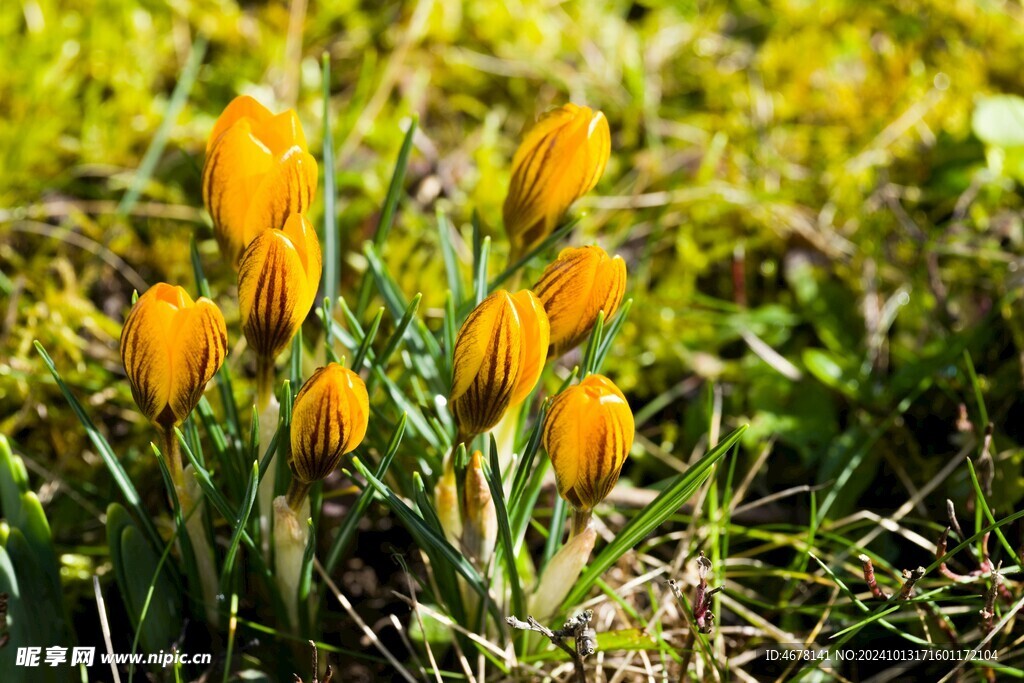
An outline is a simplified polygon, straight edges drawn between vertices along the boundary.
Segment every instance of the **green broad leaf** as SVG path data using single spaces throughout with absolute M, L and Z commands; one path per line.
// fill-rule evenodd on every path
M 11 639 L 0 650 L 0 681 L 24 681 L 26 668 L 17 666 L 17 652 L 19 647 L 47 645 L 58 645 L 67 646 L 63 617 L 63 607 L 60 602 L 52 603 L 45 584 L 34 581 L 36 566 L 32 554 L 18 529 L 11 529 L 6 547 L 0 547 L 0 592 L 8 594 L 7 633 Z M 39 667 L 33 670 L 31 681 L 35 683 L 65 683 L 74 679 L 69 668 Z
M 99 453 L 130 508 L 140 521 L 144 531 L 155 547 L 162 547 L 162 542 L 145 507 L 141 503 L 140 496 L 105 437 L 101 434 L 70 389 L 64 382 L 52 359 L 40 343 L 35 340 L 34 345 L 56 382 L 59 388 L 88 435 L 90 440 Z
M 20 457 L 14 455 L 5 436 L 0 435 L 0 505 L 8 524 L 12 527 L 18 528 L 24 525 L 20 501 L 22 494 L 29 490 L 28 476 L 23 462 Z
M 598 651 L 617 652 L 659 651 L 663 648 L 658 642 L 642 629 L 626 629 L 597 633 Z M 569 655 L 560 649 L 555 649 L 521 657 L 521 661 L 529 663 L 552 661 L 565 661 L 569 659 Z
M 1002 94 L 978 98 L 971 119 L 973 133 L 985 144 L 1006 148 L 1024 146 L 1024 98 L 1017 95 Z
M 144 540 L 137 526 L 132 524 L 122 529 L 120 539 L 120 553 L 122 561 L 126 563 L 121 572 L 125 579 L 125 584 L 120 587 L 132 612 L 132 621 L 139 633 L 139 642 L 145 651 L 154 652 L 169 649 L 181 633 L 182 617 L 179 605 L 183 602 L 164 571 L 159 567 L 159 558 Z
M 50 526 L 37 495 L 32 491 L 26 491 L 21 496 L 19 501 L 21 524 L 17 527 L 21 532 L 36 561 L 39 579 L 47 581 L 54 597 L 61 595 L 60 568 L 58 557 L 54 547 Z
M 623 555 L 638 544 L 684 504 L 710 475 L 714 466 L 740 438 L 747 427 L 743 425 L 722 439 L 718 445 L 672 481 L 666 489 L 646 507 L 637 513 L 616 536 L 614 541 L 604 548 L 586 568 L 565 601 L 565 606 L 580 603 L 592 585 Z

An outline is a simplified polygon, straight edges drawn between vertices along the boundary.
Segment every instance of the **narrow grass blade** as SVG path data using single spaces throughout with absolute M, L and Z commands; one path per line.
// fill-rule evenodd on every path
M 557 229 L 536 247 L 503 271 L 491 281 L 488 287 L 488 291 L 494 291 L 537 256 L 545 252 L 551 247 L 562 240 L 579 222 L 579 218 L 573 218 L 569 222 Z
M 511 592 L 511 600 L 512 614 L 518 615 L 525 614 L 525 601 L 519 578 L 519 572 L 516 566 L 516 556 L 512 537 L 508 512 L 505 504 L 500 467 L 498 460 L 498 450 L 496 444 L 492 443 L 490 458 L 490 466 L 487 472 L 487 479 L 498 522 L 499 539 L 502 551 L 500 559 L 504 559 L 506 576 Z M 493 441 L 494 437 L 489 437 Z
M 713 467 L 739 439 L 747 428 L 744 424 L 723 439 L 717 446 L 675 479 L 659 496 L 640 512 L 616 535 L 615 540 L 603 549 L 587 567 L 566 599 L 565 604 L 570 605 L 580 602 L 595 581 L 624 554 L 641 541 L 679 508 L 710 475 Z
M 250 473 L 250 478 L 243 498 L 242 505 L 237 516 L 234 520 L 234 530 L 224 559 L 220 582 L 221 594 L 227 594 L 230 583 L 230 578 L 233 572 L 238 549 L 256 499 L 259 479 L 259 469 L 258 462 L 254 460 Z
M 488 293 L 487 279 L 487 275 L 490 247 L 490 237 L 484 237 L 475 261 L 475 295 L 474 300 L 476 305 L 479 305 L 486 297 Z
M 371 346 L 379 330 L 385 310 L 385 307 L 380 307 L 361 341 L 352 361 L 351 366 L 353 370 L 358 372 L 362 367 L 368 355 Z M 332 324 L 331 329 L 335 328 Z
M 601 342 L 598 349 L 594 363 L 595 372 L 599 372 L 609 351 L 611 346 L 626 320 L 633 304 L 633 299 L 628 299 L 623 305 L 610 323 L 603 330 Z
M 388 190 L 384 200 L 380 219 L 373 241 L 374 246 L 380 248 L 385 242 L 392 227 L 398 203 L 403 187 L 414 138 L 418 123 L 417 117 L 413 117 L 410 121 L 394 168 Z M 356 316 L 360 317 L 368 305 L 371 291 L 372 279 L 367 271 L 363 276 L 357 298 Z
M 189 56 L 171 96 L 163 119 L 144 155 L 130 187 L 117 206 L 117 214 L 127 215 L 134 206 L 153 173 L 166 145 L 170 132 L 187 100 L 197 76 L 207 49 L 207 39 L 200 33 L 192 44 Z
M 348 512 L 327 554 L 324 565 L 327 572 L 332 573 L 342 555 L 355 535 L 359 521 L 366 512 L 373 497 L 373 490 L 368 487 L 362 491 L 354 506 Z M 386 451 L 374 475 L 382 481 L 398 450 L 405 432 L 408 416 L 403 413 L 393 433 Z
M 128 506 L 133 512 L 156 549 L 160 549 L 164 545 L 146 509 L 142 506 L 140 496 L 105 437 L 101 434 L 84 409 L 63 380 L 52 359 L 40 342 L 34 340 L 34 345 L 68 403 L 85 430 L 90 440 L 103 460 L 113 479 L 123 495 Z
M 324 176 L 323 181 L 324 209 L 324 230 L 323 241 L 324 247 L 322 281 L 324 294 L 327 300 L 333 301 L 337 298 L 340 279 L 340 253 L 337 220 L 336 197 L 337 187 L 335 175 L 332 123 L 330 107 L 330 76 L 331 72 L 329 54 L 325 51 L 322 56 L 323 142 L 322 155 Z
M 597 366 L 596 362 L 598 351 L 601 343 L 605 317 L 604 311 L 600 311 L 596 320 L 587 345 L 582 366 L 582 377 L 585 378 L 589 375 L 597 372 Z
M 401 520 L 420 546 L 426 551 L 434 554 L 449 564 L 466 579 L 467 585 L 487 602 L 496 621 L 500 623 L 501 616 L 498 612 L 493 600 L 489 597 L 482 578 L 475 568 L 468 561 L 463 554 L 458 551 L 442 536 L 436 532 L 413 510 L 370 472 L 358 459 L 354 457 L 353 466 L 385 500 L 391 509 Z
M 452 233 L 455 229 L 442 210 L 438 208 L 436 218 L 442 255 L 444 261 L 448 288 L 456 302 L 456 307 L 463 302 L 463 285 L 461 275 L 459 271 L 458 258 L 452 242 Z

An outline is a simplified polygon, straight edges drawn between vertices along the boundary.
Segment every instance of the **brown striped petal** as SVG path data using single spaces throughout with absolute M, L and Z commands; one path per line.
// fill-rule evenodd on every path
M 235 267 L 244 249 L 261 230 L 281 226 L 291 213 L 306 211 L 315 195 L 317 176 L 316 161 L 308 154 L 306 140 L 297 116 L 292 109 L 275 116 L 252 98 L 243 95 L 232 101 L 217 120 L 209 138 L 202 185 L 204 201 L 213 221 L 215 233 L 224 255 Z
M 634 418 L 625 397 L 612 381 L 602 375 L 590 375 L 579 384 L 567 389 L 553 399 L 545 420 L 542 437 L 544 446 L 552 462 L 560 495 L 576 509 L 590 510 L 606 497 L 618 479 L 619 474 L 632 445 L 634 434 Z
M 292 411 L 289 466 L 295 478 L 306 485 L 324 479 L 337 467 L 343 455 L 352 451 L 362 442 L 368 426 L 369 406 L 365 384 L 357 374 L 334 362 L 316 371 L 305 383 L 296 398 Z
M 519 319 L 522 341 L 521 346 L 520 367 L 510 405 L 514 406 L 523 402 L 534 389 L 545 365 L 550 339 L 550 329 L 547 315 L 540 300 L 530 290 L 522 290 L 511 296 Z
M 505 228 L 510 240 L 514 256 L 523 255 L 536 246 L 553 231 L 562 216 L 573 202 L 594 187 L 603 173 L 610 154 L 610 134 L 606 118 L 601 112 L 568 103 L 542 117 L 525 136 L 514 157 L 509 191 L 503 209 Z
M 284 228 L 267 230 L 256 237 L 243 254 L 239 268 L 239 302 L 243 331 L 250 345 L 262 356 L 273 359 L 285 348 L 313 305 L 321 272 L 321 255 L 314 228 L 302 214 L 294 214 L 285 221 Z
M 460 330 L 455 342 L 452 392 L 448 398 L 462 436 L 470 436 L 486 432 L 498 422 L 509 405 L 515 390 L 520 367 L 522 338 L 520 321 L 511 295 L 506 290 L 499 290 L 488 297 L 473 310 Z
M 626 282 L 626 267 L 622 257 L 610 258 L 604 250 L 597 246 L 588 246 L 580 248 L 565 248 L 556 260 L 548 266 L 534 287 L 534 291 L 543 304 L 549 319 L 552 355 L 559 356 L 580 344 L 590 335 L 600 312 L 604 310 L 606 322 L 616 312 L 623 298 Z
M 195 407 L 201 397 L 206 385 L 219 368 L 226 355 L 226 328 L 222 314 L 213 302 L 204 297 L 194 302 L 184 289 L 160 282 L 148 290 L 138 299 L 127 317 L 120 339 L 121 356 L 134 398 L 142 413 L 152 422 L 166 429 L 181 423 Z

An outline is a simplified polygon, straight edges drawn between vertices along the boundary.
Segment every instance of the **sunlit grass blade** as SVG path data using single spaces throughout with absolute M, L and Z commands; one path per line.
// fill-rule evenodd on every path
M 423 296 L 421 293 L 417 293 L 406 309 L 377 359 L 377 364 L 382 367 L 386 367 L 392 356 L 405 336 L 410 325 L 414 320 Z
M 557 229 L 537 246 L 503 271 L 488 284 L 488 291 L 492 292 L 499 287 L 536 257 L 540 255 L 562 240 L 579 222 L 578 216 Z
M 611 346 L 627 319 L 633 303 L 633 299 L 627 299 L 609 324 L 606 320 L 603 329 L 601 342 L 598 348 L 594 364 L 595 372 L 600 372 Z
M 542 571 L 561 546 L 564 533 L 565 523 L 567 516 L 567 505 L 565 500 L 560 496 L 555 495 L 550 522 L 548 528 L 548 535 L 546 539 L 540 562 L 537 570 Z
M 359 522 L 371 503 L 374 495 L 372 488 L 368 487 L 361 492 L 356 502 L 346 515 L 337 534 L 330 547 L 325 559 L 324 565 L 327 572 L 332 573 L 341 556 L 348 547 L 355 535 Z M 375 475 L 379 480 L 383 480 L 398 450 L 405 432 L 408 416 L 403 414 L 394 431 L 386 451 L 377 468 Z
M 621 557 L 678 510 L 682 505 L 710 475 L 714 466 L 739 439 L 747 428 L 745 424 L 723 438 L 719 444 L 683 473 L 676 477 L 666 489 L 652 502 L 636 514 L 616 536 L 614 540 L 595 557 L 584 571 L 576 585 L 566 598 L 565 605 L 572 605 L 580 602 L 594 582 Z
M 600 311 L 588 341 L 582 365 L 582 371 L 581 375 L 584 379 L 589 375 L 597 372 L 597 365 L 596 361 L 603 334 L 605 315 L 604 311 Z
M 490 236 L 483 238 L 475 263 L 475 278 L 474 280 L 475 292 L 474 302 L 478 305 L 485 299 L 488 293 L 487 280 L 487 276 L 490 247 Z
M 40 342 L 34 340 L 34 345 L 68 403 L 72 409 L 107 468 L 129 507 L 139 521 L 153 545 L 158 549 L 163 547 L 163 542 L 156 530 L 148 513 L 141 503 L 140 496 L 105 437 L 101 434 L 84 409 L 63 380 L 53 361 Z
M 233 572 L 238 549 L 244 532 L 256 500 L 259 480 L 259 469 L 258 462 L 254 460 L 251 469 L 248 484 L 243 497 L 242 504 L 237 516 L 234 520 L 234 530 L 227 550 L 225 555 L 221 572 L 220 585 L 222 594 L 227 594 L 230 584 L 230 578 Z
M 487 472 L 487 479 L 498 522 L 498 529 L 501 552 L 497 560 L 504 560 L 506 578 L 510 586 L 512 614 L 519 615 L 524 614 L 525 601 L 520 581 L 519 572 L 516 566 L 516 556 L 509 519 L 504 497 L 497 447 L 491 434 L 490 465 Z
M 354 458 L 352 462 L 356 470 L 382 495 L 389 507 L 400 519 L 421 548 L 427 552 L 435 555 L 452 567 L 465 578 L 470 588 L 488 602 L 492 615 L 498 623 L 501 618 L 493 601 L 489 598 L 481 576 L 464 555 L 451 546 L 446 539 L 435 531 L 413 510 L 370 472 L 358 459 Z
M 442 255 L 445 266 L 448 288 L 454 298 L 456 307 L 460 306 L 464 298 L 462 277 L 459 271 L 459 261 L 452 240 L 453 226 L 442 209 L 438 208 L 436 214 L 436 218 Z
M 391 179 L 383 204 L 380 218 L 376 232 L 373 239 L 373 245 L 379 249 L 385 243 L 392 227 L 400 196 L 403 190 L 404 181 L 418 123 L 418 119 L 414 116 L 410 120 L 394 168 Z M 368 273 L 364 273 L 358 294 L 355 312 L 357 317 L 361 316 L 369 302 L 372 280 Z
M 322 101 L 323 132 L 322 155 L 324 210 L 324 222 L 323 243 L 324 247 L 322 276 L 323 292 L 327 300 L 333 301 L 337 298 L 340 279 L 340 254 L 336 202 L 337 185 L 335 177 L 332 121 L 330 107 L 330 82 L 331 70 L 329 53 L 325 51 L 321 56 L 322 74 Z
M 982 512 L 983 516 L 990 524 L 994 524 L 996 521 L 984 494 L 975 469 L 974 465 L 969 458 L 966 461 L 975 495 L 975 499 Z M 996 535 L 1004 549 L 1008 553 L 1008 557 L 1016 559 L 1017 555 L 998 525 L 994 529 Z
M 130 187 L 117 206 L 117 214 L 126 215 L 131 211 L 151 177 L 162 155 L 171 131 L 176 123 L 179 114 L 187 100 L 200 69 L 207 47 L 207 39 L 202 34 L 198 34 L 192 44 L 188 59 L 171 95 L 161 124 L 153 136 L 136 172 Z
M 357 371 L 362 368 L 369 352 L 372 344 L 375 339 L 380 327 L 385 311 L 385 307 L 380 307 L 377 312 L 372 321 L 352 359 L 351 368 Z M 335 327 L 331 326 L 332 330 Z

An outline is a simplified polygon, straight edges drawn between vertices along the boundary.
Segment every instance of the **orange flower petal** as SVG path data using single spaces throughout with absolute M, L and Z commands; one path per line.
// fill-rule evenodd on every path
M 311 155 L 297 147 L 291 147 L 265 175 L 252 195 L 245 214 L 243 234 L 247 244 L 264 230 L 282 227 L 289 216 L 296 213 L 305 213 L 314 199 L 317 187 L 318 173 L 316 161 Z
M 292 413 L 290 468 L 299 481 L 310 483 L 324 479 L 336 468 L 342 456 L 358 447 L 365 436 L 369 414 L 368 394 L 362 379 L 355 373 L 336 363 L 332 363 L 317 370 L 305 383 L 296 398 Z
M 550 328 L 547 315 L 540 300 L 530 290 L 522 290 L 511 296 L 516 309 L 520 324 L 522 340 L 520 366 L 515 389 L 509 404 L 514 406 L 523 402 L 534 389 L 545 365 L 550 338 Z

